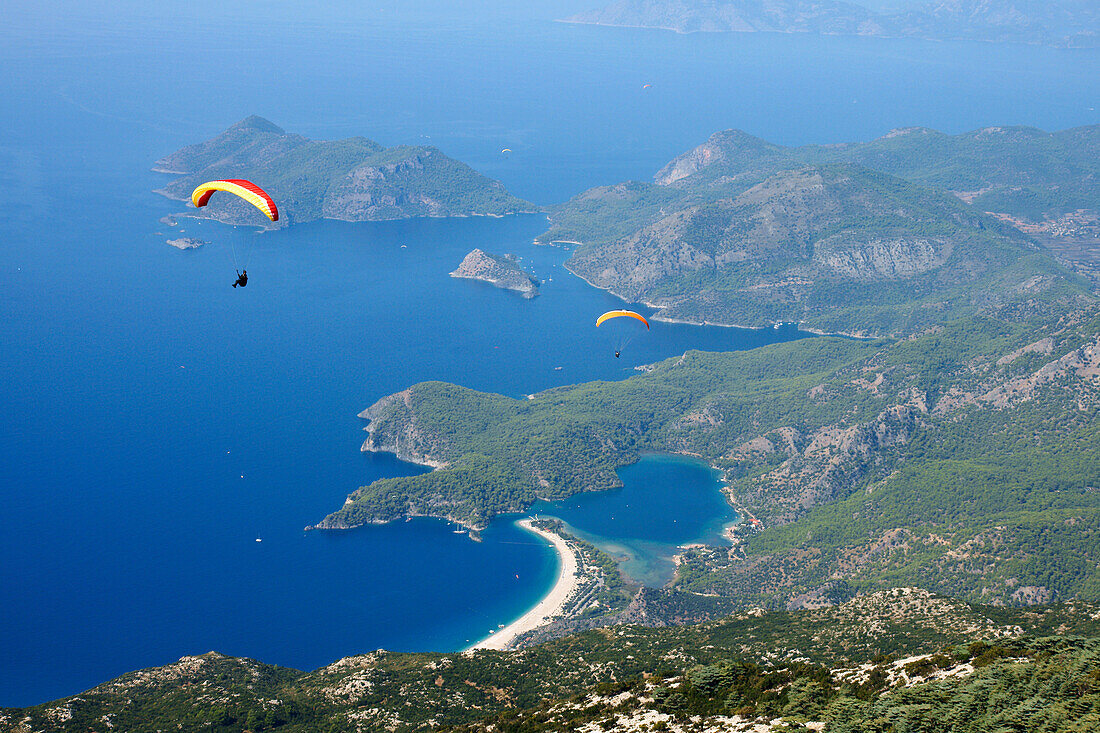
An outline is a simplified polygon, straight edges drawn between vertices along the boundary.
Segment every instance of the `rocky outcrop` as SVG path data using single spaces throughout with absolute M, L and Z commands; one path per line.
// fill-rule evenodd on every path
M 406 191 L 399 183 L 404 178 L 422 174 L 435 152 L 431 149 L 411 151 L 407 158 L 381 165 L 365 164 L 355 168 L 333 183 L 325 198 L 322 210 L 325 218 L 359 221 L 386 217 L 387 213 L 399 208 L 410 208 L 430 216 L 442 216 L 448 213 L 443 202 L 425 195 Z
M 440 457 L 446 445 L 443 437 L 423 429 L 416 414 L 414 390 L 410 388 L 383 398 L 359 414 L 359 418 L 370 421 L 365 429 L 368 434 L 361 447 L 361 452 L 388 452 L 407 462 L 439 468 L 447 465 Z
M 168 244 L 181 250 L 196 249 L 209 243 L 200 239 L 188 237 L 183 238 L 180 238 L 167 240 L 167 244 Z
M 675 158 L 654 176 L 654 182 L 663 186 L 673 185 L 678 181 L 694 175 L 707 168 L 721 164 L 724 174 L 728 175 L 737 170 L 752 171 L 781 160 L 787 155 L 785 148 L 739 130 L 726 130 L 714 134 L 703 144 Z
M 953 252 L 952 240 L 942 237 L 897 236 L 888 237 L 871 234 L 848 234 L 828 237 L 818 242 L 815 247 L 813 262 L 829 273 L 857 280 L 903 279 L 931 271 L 943 265 Z
M 539 294 L 538 287 L 539 281 L 518 266 L 514 258 L 507 256 L 496 256 L 475 248 L 463 260 L 457 269 L 450 273 L 450 277 L 480 280 L 491 284 L 499 288 L 520 292 L 524 298 L 534 298 Z

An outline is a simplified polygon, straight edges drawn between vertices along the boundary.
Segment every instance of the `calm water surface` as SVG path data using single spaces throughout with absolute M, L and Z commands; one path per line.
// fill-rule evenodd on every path
M 723 544 L 722 529 L 739 518 L 721 494 L 721 474 L 699 459 L 670 455 L 645 455 L 636 463 L 617 470 L 624 487 L 610 491 L 586 493 L 556 502 L 537 502 L 531 513 L 547 514 L 564 520 L 571 530 L 621 560 L 621 567 L 632 578 L 651 586 L 660 586 L 671 580 L 674 572 L 672 557 L 687 543 Z
M 552 583 L 557 561 L 548 549 L 503 521 L 492 525 L 479 545 L 437 521 L 420 520 L 344 533 L 303 533 L 359 484 L 421 470 L 382 455 L 361 455 L 359 410 L 417 380 L 441 379 L 517 397 L 563 383 L 628 377 L 633 366 L 693 349 L 742 349 L 799 336 L 790 330 L 748 331 L 658 324 L 616 361 L 590 325 L 595 314 L 622 304 L 564 272 L 565 251 L 530 244 L 546 223 L 540 216 L 363 224 L 320 222 L 270 234 L 185 220 L 173 231 L 156 222 L 182 207 L 149 193 L 167 179 L 147 171 L 154 159 L 256 113 L 313 138 L 367 135 L 385 144 L 430 143 L 505 182 L 516 194 L 547 205 L 594 185 L 644 177 L 717 129 L 736 127 L 784 144 L 865 139 L 906 124 L 956 132 L 989 124 L 1024 123 L 1055 129 L 1098 121 L 1100 54 L 1091 51 L 783 36 L 691 36 L 537 23 L 411 22 L 354 12 L 305 17 L 289 2 L 272 2 L 259 14 L 228 4 L 201 3 L 202 13 L 123 2 L 66 4 L 64 13 L 18 6 L 0 29 L 0 181 L 10 197 L 0 211 L 0 462 L 0 705 L 27 705 L 78 691 L 126 671 L 213 649 L 307 669 L 371 648 L 452 650 L 524 612 Z M 729 516 L 707 471 L 653 457 L 621 471 L 626 489 L 580 502 L 575 527 L 618 542 L 642 560 L 628 568 L 654 583 L 662 578 L 661 547 L 709 535 Z M 518 254 L 546 283 L 534 301 L 446 275 L 472 247 Z M 688 484 L 698 499 L 691 532 L 665 532 L 650 510 Z M 234 291 L 230 244 L 252 248 L 248 291 Z M 163 242 L 179 234 L 210 240 L 204 249 L 180 253 Z

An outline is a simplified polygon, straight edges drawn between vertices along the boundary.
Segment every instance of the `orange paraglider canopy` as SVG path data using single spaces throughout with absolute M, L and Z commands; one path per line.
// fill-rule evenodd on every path
M 205 207 L 214 191 L 222 191 L 234 194 L 250 203 L 260 210 L 272 221 L 278 221 L 279 217 L 278 209 L 274 201 L 265 191 L 248 180 L 240 179 L 225 179 L 212 181 L 201 184 L 192 192 L 192 202 L 197 207 Z
M 605 313 L 598 317 L 596 321 L 597 328 L 604 322 L 613 318 L 624 317 L 628 317 L 636 319 L 644 323 L 647 329 L 650 327 L 648 321 L 641 315 L 635 312 L 627 310 L 614 310 Z

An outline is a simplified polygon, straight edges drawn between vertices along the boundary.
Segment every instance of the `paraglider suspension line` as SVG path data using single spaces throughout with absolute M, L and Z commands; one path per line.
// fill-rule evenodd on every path
M 231 239 L 231 251 L 235 269 L 239 272 L 242 270 L 247 270 L 250 261 L 252 250 L 251 242 L 245 249 L 243 267 L 240 262 L 236 248 L 236 244 L 235 239 Z
M 239 274 L 241 268 L 239 264 L 237 255 L 235 241 L 231 238 L 231 250 L 233 261 L 235 268 Z

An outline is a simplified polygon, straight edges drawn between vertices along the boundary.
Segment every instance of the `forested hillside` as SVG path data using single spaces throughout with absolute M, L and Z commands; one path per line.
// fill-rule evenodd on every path
M 196 185 L 212 179 L 250 179 L 274 197 L 283 215 L 281 223 L 305 222 L 322 218 L 356 221 L 395 219 L 420 216 L 498 215 L 534 211 L 538 208 L 509 194 L 503 185 L 450 158 L 434 147 L 410 146 L 385 147 L 362 136 L 332 141 L 314 141 L 285 131 L 263 118 L 252 115 L 205 142 L 189 146 L 156 161 L 154 171 L 182 175 L 156 192 L 170 198 L 188 202 Z M 248 206 L 231 196 L 214 197 L 201 214 L 231 223 L 260 223 Z
M 699 454 L 726 471 L 730 501 L 761 524 L 743 523 L 735 548 L 702 548 L 685 554 L 677 587 L 733 599 L 742 606 L 795 607 L 829 595 L 842 597 L 905 583 L 985 603 L 1025 604 L 1072 598 L 1100 599 L 1100 428 L 1100 312 L 1087 298 L 1074 308 L 1040 301 L 938 326 L 896 342 L 819 338 L 728 354 L 693 352 L 660 363 L 627 381 L 557 388 L 522 401 L 437 382 L 418 384 L 369 408 L 367 450 L 385 450 L 442 467 L 425 475 L 379 481 L 352 494 L 348 503 L 319 526 L 337 528 L 417 514 L 445 515 L 479 528 L 497 513 L 522 510 L 538 497 L 554 498 L 618 485 L 615 467 L 632 462 L 645 450 Z
M 214 653 L 185 657 L 173 664 L 130 673 L 75 696 L 25 709 L 0 709 L 0 731 L 154 731 L 163 730 L 254 731 L 492 730 L 517 731 L 636 730 L 638 718 L 648 718 L 654 730 L 701 730 L 700 722 L 729 731 L 734 723 L 755 730 L 805 730 L 806 721 L 828 722 L 832 730 L 907 730 L 955 731 L 972 722 L 980 730 L 1086 731 L 1096 718 L 1100 685 L 1100 613 L 1087 603 L 1026 610 L 976 607 L 908 588 L 866 596 L 836 607 L 790 613 L 745 613 L 704 625 L 655 629 L 631 626 L 591 631 L 518 651 L 404 654 L 379 651 L 347 658 L 308 673 Z
M 1043 292 L 1087 287 L 1064 268 L 1094 276 L 1097 263 L 1093 245 L 1100 241 L 1100 191 L 1097 187 L 1100 126 L 1050 133 L 1030 128 L 988 128 L 956 137 L 921 128 L 902 129 L 869 143 L 785 148 L 737 131 L 724 131 L 664 166 L 652 183 L 630 182 L 593 189 L 552 210 L 551 228 L 539 240 L 579 243 L 567 267 L 591 282 L 633 302 L 645 302 L 661 310 L 655 317 L 710 323 L 761 326 L 776 321 L 797 321 L 820 331 L 903 336 L 944 320 L 973 313 L 989 302 L 1005 302 Z

